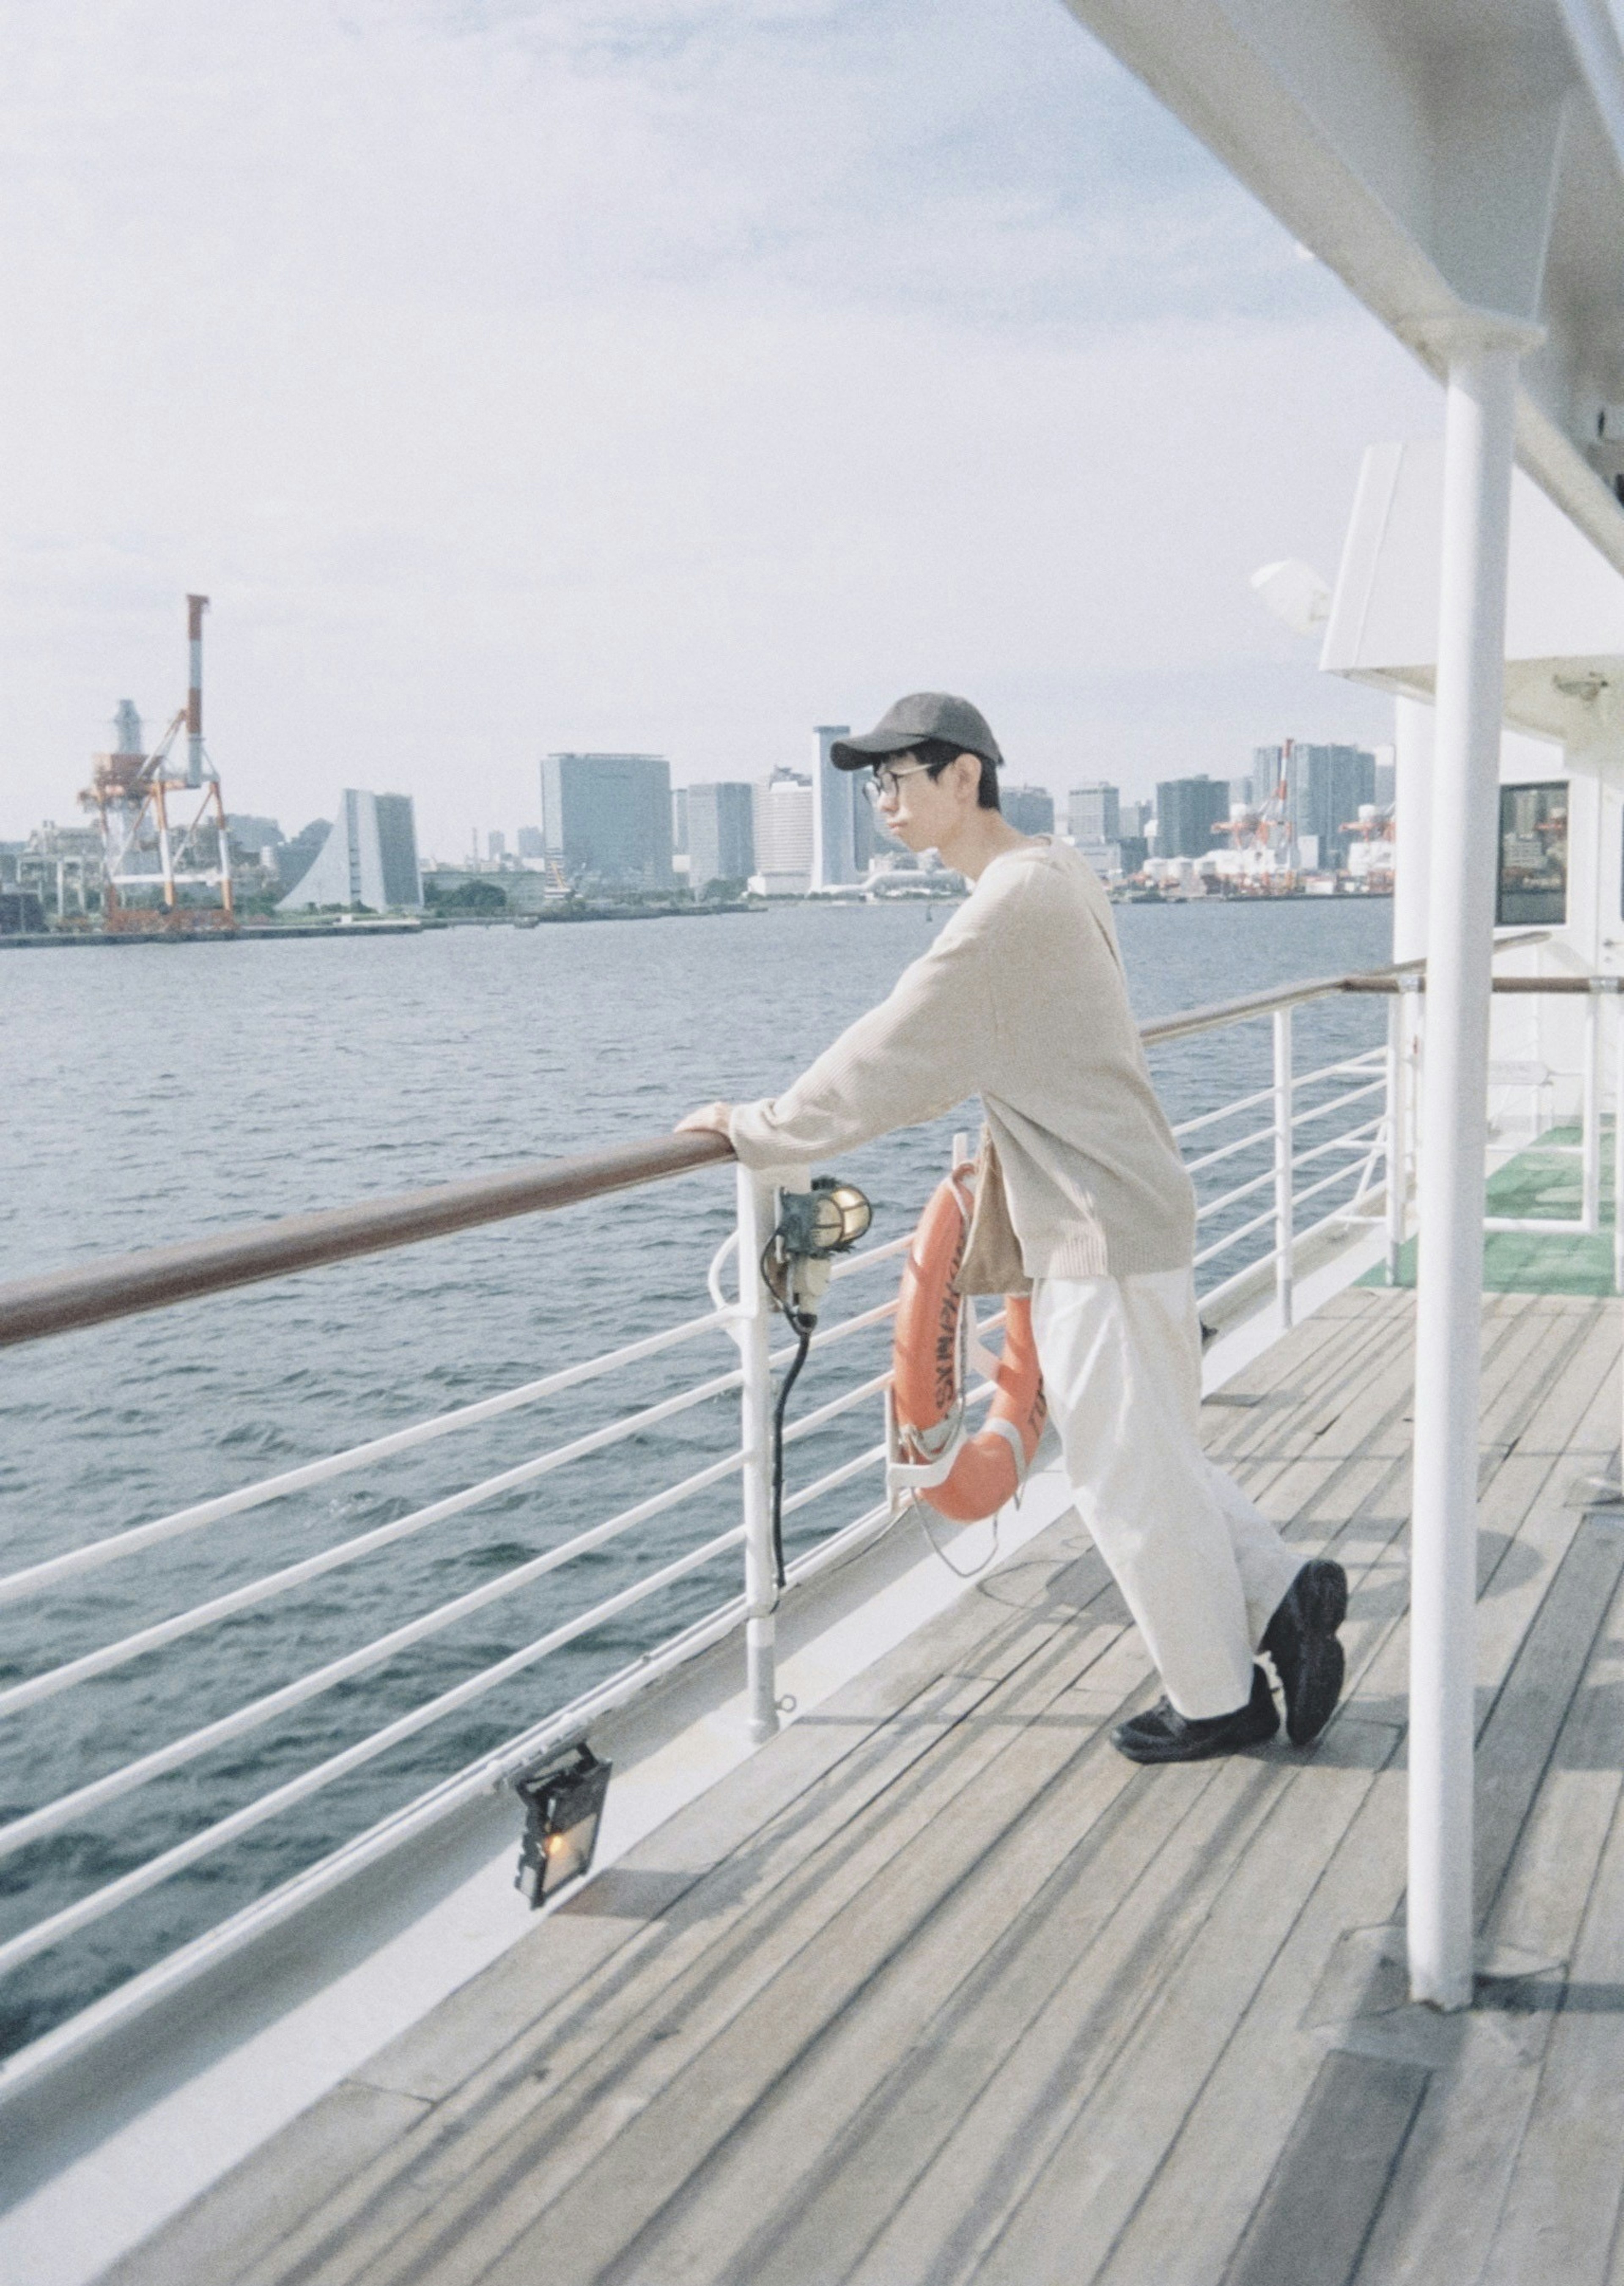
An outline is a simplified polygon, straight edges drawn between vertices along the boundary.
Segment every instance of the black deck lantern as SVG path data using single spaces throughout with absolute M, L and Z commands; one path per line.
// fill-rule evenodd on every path
M 612 1763 L 595 1757 L 583 1740 L 519 1774 L 512 1782 L 527 1811 L 527 1821 L 515 1885 L 536 1908 L 548 1902 L 573 1880 L 583 1876 L 590 1870 L 604 1807 Z

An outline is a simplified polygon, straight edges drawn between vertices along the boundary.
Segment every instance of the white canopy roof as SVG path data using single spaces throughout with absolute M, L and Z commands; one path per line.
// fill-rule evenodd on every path
M 1583 748 L 1624 726 L 1624 578 L 1529 479 L 1519 473 L 1513 482 L 1505 645 L 1505 720 L 1513 726 Z M 1411 444 L 1375 446 L 1366 453 L 1320 659 L 1322 668 L 1411 695 L 1432 698 L 1438 650 L 1443 460 L 1440 444 Z
M 1541 328 L 1544 340 L 1524 361 L 1517 418 L 1520 462 L 1613 564 L 1624 569 L 1624 517 L 1612 481 L 1624 474 L 1624 53 L 1609 0 L 1068 0 L 1074 12 L 1390 327 L 1441 374 L 1452 343 L 1474 322 L 1505 319 Z

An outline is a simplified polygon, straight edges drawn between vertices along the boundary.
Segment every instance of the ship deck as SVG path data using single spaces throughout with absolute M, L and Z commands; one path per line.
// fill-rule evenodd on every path
M 1209 1444 L 1305 1552 L 1335 1551 L 1352 1578 L 1349 1695 L 1319 1746 L 1147 1771 L 1116 1757 L 1106 1732 L 1155 1691 L 1139 1642 L 1079 1524 L 1067 1517 L 834 1699 L 797 1721 L 108 2274 L 132 2286 L 926 2286 L 973 2278 L 989 2286 L 1359 2286 L 1624 2280 L 1617 2092 L 1624 2077 L 1624 1527 L 1585 1508 L 1580 1481 L 1607 1468 L 1619 1446 L 1620 1305 L 1582 1292 L 1497 1292 L 1484 1304 L 1478 1887 L 1485 1943 L 1476 2007 L 1453 2018 L 1408 2006 L 1403 1983 L 1407 1516 L 1413 1297 L 1354 1288 L 1268 1352 L 1205 1408 Z

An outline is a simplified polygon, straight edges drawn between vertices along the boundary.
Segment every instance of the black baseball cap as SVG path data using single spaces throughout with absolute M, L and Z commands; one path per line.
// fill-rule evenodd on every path
M 941 692 L 918 692 L 903 697 L 891 706 L 871 733 L 835 742 L 830 749 L 830 760 L 840 769 L 851 771 L 868 767 L 888 755 L 906 752 L 926 739 L 939 739 L 1001 767 L 1004 759 L 983 714 L 966 698 Z

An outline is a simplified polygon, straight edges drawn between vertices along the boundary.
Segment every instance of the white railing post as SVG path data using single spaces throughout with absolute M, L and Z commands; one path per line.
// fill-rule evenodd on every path
M 749 1736 L 753 1743 L 761 1744 L 779 1730 L 776 1669 L 776 1611 L 777 1597 L 772 1543 L 771 1377 L 769 1356 L 770 1299 L 761 1272 L 761 1257 L 773 1228 L 774 1188 L 765 1178 L 740 1166 L 737 1174 L 739 1316 L 734 1330 L 742 1368 L 740 1447 L 744 1456 L 742 1474 Z
M 1469 2006 L 1473 1995 L 1476 1554 L 1487 1083 L 1510 505 L 1518 360 L 1533 338 L 1503 323 L 1494 330 L 1461 328 L 1448 344 L 1428 953 L 1426 1050 L 1422 1071 L 1424 1129 L 1419 1184 L 1411 1604 L 1407 1944 L 1411 1998 L 1448 2010 Z
M 1289 1328 L 1293 1322 L 1293 1124 L 1292 1010 L 1289 1007 L 1276 1010 L 1273 1016 L 1276 1296 L 1281 1329 Z
M 1391 1003 L 1385 1065 L 1387 1104 L 1385 1169 L 1386 1282 L 1391 1288 L 1399 1284 L 1401 1251 L 1406 1234 L 1406 1206 L 1407 1185 L 1407 1141 L 1406 1109 L 1405 995 L 1396 991 Z
M 1585 1002 L 1582 1062 L 1581 1152 L 1581 1223 L 1585 1234 L 1596 1234 L 1600 1226 L 1601 1150 L 1601 1005 L 1599 990 L 1593 984 Z

